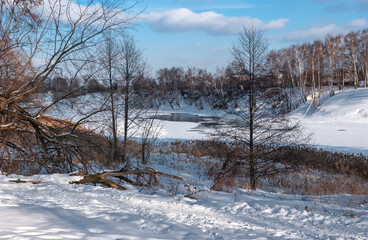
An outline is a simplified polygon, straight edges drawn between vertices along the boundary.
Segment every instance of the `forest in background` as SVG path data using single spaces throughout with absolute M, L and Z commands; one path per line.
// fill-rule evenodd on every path
M 275 105 L 281 102 L 287 111 L 291 111 L 307 100 L 307 96 L 311 95 L 313 99 L 313 104 L 315 108 L 320 105 L 320 98 L 324 87 L 328 87 L 330 96 L 334 96 L 334 86 L 340 90 L 348 86 L 356 88 L 361 87 L 367 87 L 368 79 L 368 29 L 357 32 L 351 32 L 345 35 L 328 36 L 323 40 L 317 40 L 313 42 L 294 45 L 287 48 L 272 50 L 268 53 L 266 63 L 263 67 L 262 75 L 257 75 L 257 80 L 264 89 L 273 89 L 273 93 L 278 99 Z M 192 67 L 170 67 L 158 69 L 154 76 L 146 71 L 142 71 L 132 83 L 132 88 L 136 94 L 156 99 L 150 107 L 168 103 L 174 108 L 180 107 L 180 102 L 183 98 L 188 104 L 194 104 L 199 108 L 203 107 L 203 102 L 209 103 L 213 108 L 227 109 L 228 104 L 235 104 L 246 92 L 246 84 L 249 74 L 246 69 L 242 70 L 236 69 L 235 65 L 232 63 L 225 67 L 218 68 L 215 74 L 203 69 Z M 108 91 L 106 79 L 94 77 L 87 82 L 80 79 L 73 79 L 61 76 L 55 76 L 45 81 L 41 91 L 46 92 L 52 91 L 54 93 L 67 92 L 71 89 L 80 89 L 79 94 Z M 124 81 L 118 77 L 112 82 L 115 91 L 124 89 Z

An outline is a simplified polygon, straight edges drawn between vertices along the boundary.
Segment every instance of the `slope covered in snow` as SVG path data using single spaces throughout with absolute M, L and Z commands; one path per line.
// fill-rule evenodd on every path
M 309 102 L 292 113 L 292 116 L 299 119 L 308 132 L 313 132 L 313 138 L 311 144 L 324 147 L 334 150 L 343 151 L 361 152 L 368 155 L 368 89 L 360 88 L 362 89 L 350 89 L 337 92 L 335 96 L 331 97 L 326 96 L 322 100 L 322 104 L 317 109 L 309 108 Z
M 305 104 L 293 111 L 290 115 L 297 120 L 304 126 L 307 133 L 314 133 L 310 145 L 320 146 L 330 150 L 344 151 L 368 154 L 368 89 L 361 88 L 359 89 L 350 89 L 336 92 L 336 95 L 332 97 L 326 96 L 322 98 L 321 105 L 316 109 L 310 106 L 310 100 Z M 199 109 L 192 105 L 190 106 L 182 103 L 180 108 L 171 109 L 172 107 L 165 105 L 161 106 L 157 113 L 159 115 L 181 114 L 193 116 L 193 118 L 206 117 L 205 121 L 199 119 L 198 121 L 168 120 L 161 120 L 155 121 L 161 130 L 158 137 L 163 140 L 168 139 L 184 139 L 188 140 L 199 139 L 205 139 L 209 137 L 209 132 L 202 123 L 207 123 L 216 122 L 216 119 L 230 118 L 225 112 L 211 109 L 208 105 L 204 105 L 204 109 Z M 95 102 L 102 101 L 103 97 L 101 94 L 89 94 L 86 96 L 80 96 L 78 99 L 79 107 L 72 108 L 69 103 L 59 104 L 58 107 L 49 112 L 50 115 L 64 119 L 65 118 L 75 121 L 79 119 L 82 115 L 78 112 L 79 108 L 83 108 L 82 112 L 87 112 L 92 108 L 100 106 Z M 94 118 L 108 122 L 110 117 L 109 113 L 102 113 L 94 116 Z M 123 128 L 123 121 L 122 116 L 118 115 L 118 126 L 120 136 L 122 136 Z M 150 110 L 143 115 L 150 117 L 156 114 L 156 110 Z M 135 136 L 139 139 L 141 135 L 139 130 Z M 134 125 L 131 132 L 135 132 Z M 211 120 L 212 117 L 216 118 Z

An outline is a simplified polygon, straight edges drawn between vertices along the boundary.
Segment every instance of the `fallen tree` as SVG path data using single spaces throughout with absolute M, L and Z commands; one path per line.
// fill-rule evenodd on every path
M 18 183 L 27 183 L 38 184 L 42 183 L 41 181 L 31 180 L 24 180 L 19 179 L 15 180 L 9 180 L 9 182 Z
M 160 172 L 152 168 L 147 167 L 144 169 L 125 170 L 117 171 L 105 172 L 94 174 L 87 174 L 82 172 L 75 173 L 70 175 L 75 176 L 83 176 L 83 178 L 77 181 L 70 182 L 70 184 L 86 184 L 91 183 L 95 185 L 99 183 L 105 186 L 122 190 L 126 190 L 126 188 L 113 181 L 116 180 L 122 180 L 134 186 L 146 187 L 150 187 L 154 186 L 158 184 L 157 176 L 162 176 L 182 181 L 184 180 L 181 177 Z M 130 175 L 136 175 L 134 180 L 128 177 Z M 111 177 L 113 179 L 107 179 Z

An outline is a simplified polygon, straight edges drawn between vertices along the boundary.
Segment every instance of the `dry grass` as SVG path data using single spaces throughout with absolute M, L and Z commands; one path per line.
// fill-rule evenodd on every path
M 282 163 L 288 164 L 296 170 L 301 169 L 306 169 L 317 170 L 332 174 L 339 174 L 353 176 L 359 176 L 368 179 L 368 158 L 361 154 L 355 155 L 357 154 L 342 153 L 326 151 L 325 150 L 306 147 L 290 147 L 286 148 L 280 148 L 276 154 L 275 158 L 280 159 Z
M 179 141 L 160 143 L 156 148 L 156 152 L 165 153 L 170 153 L 185 154 L 196 157 L 203 157 L 207 156 L 217 158 L 221 158 L 226 156 L 226 152 L 228 152 L 228 148 L 227 144 L 223 142 L 207 140 L 205 141 L 196 140 L 194 141 Z
M 269 190 L 283 189 L 284 193 L 292 194 L 313 195 L 331 195 L 340 194 L 363 195 L 368 195 L 368 180 L 364 178 L 356 176 L 336 174 L 327 174 L 323 172 L 318 171 L 314 171 L 307 169 L 302 170 L 282 175 L 277 175 L 272 177 L 268 179 L 267 184 Z
M 283 192 L 293 194 L 320 195 L 341 194 L 368 195 L 368 158 L 362 155 L 347 154 L 327 151 L 305 147 L 282 147 L 270 157 L 277 159 L 277 163 L 286 167 L 281 168 L 285 171 L 275 175 L 271 175 L 267 178 L 262 178 L 257 188 L 261 189 L 275 191 L 282 189 Z M 210 141 L 177 141 L 169 143 L 160 143 L 154 151 L 164 154 L 172 153 L 181 154 L 187 157 L 181 157 L 179 161 L 189 161 L 196 166 L 205 172 L 210 179 L 216 179 L 221 173 L 221 164 L 224 158 L 228 158 L 233 150 L 230 145 L 222 142 Z M 233 169 L 228 172 L 218 179 L 217 190 L 232 192 L 234 188 L 249 188 L 249 184 L 247 172 L 241 168 Z

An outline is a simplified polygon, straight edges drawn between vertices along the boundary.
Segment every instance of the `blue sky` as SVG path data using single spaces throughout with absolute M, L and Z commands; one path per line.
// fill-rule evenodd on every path
M 233 42 L 237 40 L 237 35 L 243 26 L 255 24 L 263 28 L 271 43 L 271 49 L 286 47 L 292 44 L 321 39 L 328 34 L 346 33 L 353 30 L 360 30 L 368 27 L 368 0 L 151 0 L 153 1 L 143 0 L 139 5 L 144 11 L 137 20 L 132 33 L 137 40 L 139 45 L 143 50 L 153 73 L 159 68 L 165 67 L 180 66 L 184 67 L 193 66 L 207 69 L 214 73 L 217 67 L 225 67 L 231 60 L 230 50 Z

